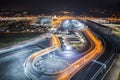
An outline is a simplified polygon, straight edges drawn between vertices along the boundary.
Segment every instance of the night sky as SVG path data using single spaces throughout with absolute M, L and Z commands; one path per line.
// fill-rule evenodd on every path
M 1 0 L 0 3 L 0 8 L 19 8 L 34 9 L 44 9 L 42 8 L 47 9 L 45 8 L 49 9 L 53 9 L 56 8 L 61 9 L 65 8 L 69 9 L 73 9 L 76 8 L 74 9 L 81 8 L 92 8 L 90 7 L 95 8 L 115 8 L 119 9 L 120 4 L 120 0 Z
M 77 12 L 87 9 L 91 9 L 96 8 L 110 10 L 111 8 L 116 11 L 116 10 L 119 11 L 120 11 L 120 0 L 1 0 L 0 3 L 0 9 L 19 9 L 17 10 L 22 9 L 29 9 L 34 10 L 49 11 L 54 10 L 59 11 L 66 10 L 75 12 L 76 10 L 76 12 L 79 11 Z

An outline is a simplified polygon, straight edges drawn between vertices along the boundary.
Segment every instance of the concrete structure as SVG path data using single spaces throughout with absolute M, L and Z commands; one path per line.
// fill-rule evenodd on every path
M 43 17 L 39 16 L 34 25 L 39 26 L 51 26 L 52 24 L 52 17 L 50 16 L 41 16 Z

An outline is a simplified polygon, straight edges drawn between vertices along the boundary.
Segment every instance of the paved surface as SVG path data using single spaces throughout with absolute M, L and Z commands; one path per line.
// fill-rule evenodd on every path
M 25 48 L 11 53 L 14 53 L 10 55 L 5 57 L 0 58 L 0 80 L 27 80 L 27 78 L 24 73 L 23 66 L 23 64 L 25 60 L 29 55 L 33 54 L 33 52 L 37 51 L 39 49 L 40 51 L 40 48 L 38 48 L 34 46 L 34 47 Z M 32 49 L 33 48 L 35 49 Z
M 112 67 L 110 71 L 108 73 L 104 79 L 105 80 L 118 80 L 118 76 L 120 71 L 120 55 L 119 55 Z

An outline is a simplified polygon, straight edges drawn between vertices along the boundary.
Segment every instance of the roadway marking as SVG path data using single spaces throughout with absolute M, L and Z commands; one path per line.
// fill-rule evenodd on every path
M 105 68 L 103 69 L 106 69 L 106 64 L 103 63 L 95 60 L 92 60 L 93 62 L 101 65 Z

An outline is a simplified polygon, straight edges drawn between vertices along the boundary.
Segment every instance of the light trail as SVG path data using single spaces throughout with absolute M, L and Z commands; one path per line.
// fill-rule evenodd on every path
M 74 74 L 88 63 L 92 61 L 92 59 L 93 59 L 97 56 L 101 54 L 102 54 L 103 48 L 101 41 L 94 36 L 91 32 L 90 30 L 84 30 L 84 31 L 90 38 L 94 43 L 95 44 L 95 48 L 87 54 L 74 63 L 64 71 L 65 72 L 61 75 L 62 76 L 57 79 L 58 80 L 69 80 Z
M 40 55 L 43 55 L 53 51 L 59 48 L 61 45 L 57 36 L 55 35 L 51 35 L 51 46 L 41 51 L 37 52 L 33 54 L 29 57 L 27 58 L 23 65 L 24 67 L 25 73 L 29 78 L 30 76 L 31 75 L 27 74 L 28 70 L 32 69 L 33 71 L 32 72 L 34 73 L 32 62 L 34 61 L 34 59 Z M 46 37 L 47 37 L 47 36 L 46 35 Z
M 92 61 L 92 59 L 93 59 L 99 55 L 102 54 L 103 50 L 102 42 L 97 38 L 94 36 L 90 30 L 86 29 L 87 30 L 83 30 L 83 31 L 90 39 L 92 43 L 91 49 L 90 49 L 86 51 L 88 53 L 82 57 L 81 58 L 70 65 L 68 66 L 70 67 L 68 67 L 62 71 L 58 72 L 59 73 L 60 73 L 56 80 L 68 80 L 78 71 L 86 65 L 88 65 L 86 64 Z M 28 64 L 32 63 L 33 59 L 39 56 L 39 55 L 43 55 L 53 51 L 57 49 L 61 46 L 61 44 L 58 37 L 56 35 L 52 34 L 51 37 L 51 46 L 39 52 L 34 53 L 34 54 L 29 57 L 28 58 L 25 62 L 24 68 L 27 68 L 26 64 Z
M 67 68 L 65 70 L 58 72 L 61 73 L 60 76 L 55 80 L 67 80 L 71 78 L 74 74 L 88 63 L 92 61 L 92 59 L 93 59 L 97 56 L 101 54 L 103 50 L 103 47 L 101 41 L 92 34 L 90 30 L 84 30 L 83 32 L 87 34 L 91 41 L 93 41 L 93 42 L 95 45 L 90 46 L 95 48 L 92 48 L 94 49 L 90 48 L 93 49 L 84 56 L 72 64 Z M 51 42 L 51 46 L 50 47 L 43 50 L 39 52 L 35 53 L 28 58 L 32 60 L 34 59 L 34 58 L 40 55 L 53 51 L 57 49 L 61 46 L 60 42 L 57 36 L 56 35 L 52 35 Z M 27 63 L 27 62 L 28 61 L 24 62 Z
M 56 35 L 52 35 L 51 40 L 51 46 L 39 52 L 37 52 L 31 55 L 30 58 L 30 59 L 34 59 L 36 57 L 41 54 L 47 53 L 54 49 L 54 50 L 60 47 L 61 45 L 59 40 L 57 36 Z

